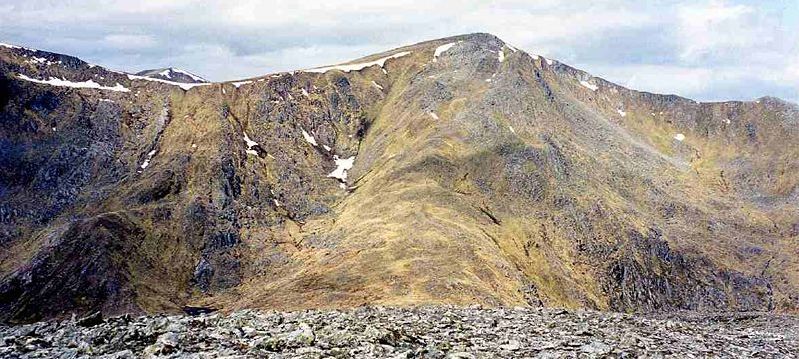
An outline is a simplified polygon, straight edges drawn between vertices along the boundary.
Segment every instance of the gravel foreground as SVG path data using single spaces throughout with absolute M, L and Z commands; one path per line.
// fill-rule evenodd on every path
M 43 322 L 17 326 L 0 326 L 0 358 L 31 357 L 46 358 L 104 357 L 111 358 L 165 357 L 211 358 L 226 357 L 315 358 L 468 358 L 655 357 L 759 357 L 790 358 L 799 355 L 799 317 L 766 313 L 741 313 L 701 314 L 691 312 L 657 316 L 638 316 L 615 313 L 535 308 L 483 308 L 427 307 L 408 309 L 364 307 L 345 311 L 268 312 L 246 310 L 224 315 L 216 314 L 170 316 L 162 315 L 136 317 L 126 316 L 104 319 L 97 315 L 75 320 Z

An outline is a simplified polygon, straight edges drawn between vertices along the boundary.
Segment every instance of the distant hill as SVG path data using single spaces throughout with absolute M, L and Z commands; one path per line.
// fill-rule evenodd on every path
M 157 69 L 145 70 L 137 73 L 136 75 L 182 83 L 203 83 L 210 82 L 203 78 L 181 69 L 169 68 L 163 68 L 161 69 Z

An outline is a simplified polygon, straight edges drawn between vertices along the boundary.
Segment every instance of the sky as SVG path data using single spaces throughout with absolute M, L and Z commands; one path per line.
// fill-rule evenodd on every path
M 334 64 L 416 42 L 472 32 L 487 32 L 524 51 L 558 60 L 624 86 L 650 92 L 676 94 L 702 101 L 749 100 L 768 95 L 799 102 L 799 0 L 672 0 L 626 1 L 621 0 L 459 1 L 403 0 L 391 1 L 359 0 L 293 1 L 221 0 L 204 1 L 182 0 L 137 0 L 129 1 L 87 0 L 3 0 L 0 4 L 0 42 L 73 55 L 108 68 L 130 72 L 170 66 L 181 68 L 215 81 L 240 79 L 276 72 Z

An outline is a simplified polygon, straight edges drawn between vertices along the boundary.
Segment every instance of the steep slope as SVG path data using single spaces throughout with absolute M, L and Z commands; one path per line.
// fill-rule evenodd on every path
M 753 102 L 699 103 L 687 99 L 632 91 L 554 61 L 520 51 L 488 34 L 473 34 L 421 43 L 330 67 L 277 74 L 231 83 L 187 84 L 108 71 L 67 56 L 13 47 L 0 47 L 0 194 L 0 314 L 5 320 L 22 321 L 100 309 L 108 313 L 174 311 L 185 305 L 232 309 L 247 307 L 281 308 L 342 307 L 369 304 L 406 305 L 430 303 L 567 306 L 627 311 L 654 311 L 680 309 L 796 311 L 799 300 L 799 170 L 799 111 L 795 105 L 769 98 Z

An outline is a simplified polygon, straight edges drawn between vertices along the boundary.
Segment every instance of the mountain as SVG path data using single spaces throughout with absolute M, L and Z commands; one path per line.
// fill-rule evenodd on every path
M 169 68 L 162 68 L 160 69 L 156 69 L 146 70 L 136 73 L 136 75 L 141 76 L 158 79 L 183 83 L 203 83 L 210 82 L 203 78 L 181 69 Z
M 436 304 L 507 306 L 526 305 L 641 312 L 682 310 L 797 311 L 799 300 L 799 107 L 777 99 L 707 103 L 627 89 L 551 59 L 524 52 L 489 34 L 472 34 L 418 43 L 334 66 L 275 74 L 235 82 L 188 84 L 110 71 L 72 57 L 11 46 L 0 46 L 0 319 L 17 323 L 99 310 L 107 314 L 180 311 L 184 306 L 231 310 L 243 308 L 303 309 L 349 307 L 370 304 L 401 306 Z

